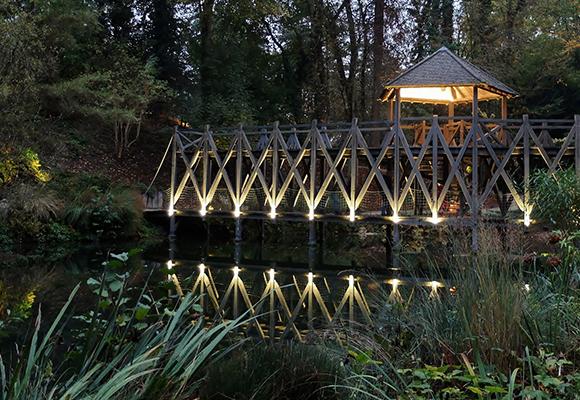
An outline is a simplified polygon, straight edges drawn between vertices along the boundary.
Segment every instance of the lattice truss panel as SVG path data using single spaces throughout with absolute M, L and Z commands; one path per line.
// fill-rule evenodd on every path
M 248 213 L 260 213 L 274 217 L 280 214 L 300 215 L 312 219 L 322 215 L 338 215 L 352 220 L 367 216 L 383 216 L 397 221 L 412 220 L 437 221 L 481 214 L 487 217 L 529 216 L 532 209 L 529 187 L 530 178 L 535 169 L 547 169 L 552 172 L 575 165 L 579 174 L 580 121 L 565 120 L 504 120 L 480 119 L 474 126 L 470 118 L 452 119 L 433 116 L 430 120 L 404 119 L 393 125 L 382 122 L 359 123 L 355 118 L 350 124 L 321 124 L 314 120 L 311 125 L 283 126 L 277 125 L 213 131 L 208 127 L 202 132 L 176 130 L 174 137 L 174 155 L 175 175 L 173 189 L 167 193 L 168 209 L 196 211 L 203 215 L 209 212 L 226 212 L 238 216 Z

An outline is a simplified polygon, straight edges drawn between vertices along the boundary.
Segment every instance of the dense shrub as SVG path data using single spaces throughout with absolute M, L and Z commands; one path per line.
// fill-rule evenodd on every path
M 341 364 L 341 359 L 322 347 L 293 344 L 289 344 L 244 346 L 229 357 L 210 367 L 201 394 L 202 399 L 210 399 L 265 400 L 274 399 L 283 400 L 304 399 L 339 399 L 344 398 L 332 386 L 340 382 L 346 371 Z
M 48 223 L 59 214 L 62 203 L 54 193 L 42 186 L 32 183 L 20 183 L 15 184 L 4 190 L 4 206 L 0 208 L 0 214 L 3 218 L 6 226 L 12 233 L 12 235 L 20 239 L 37 239 L 43 228 L 44 224 Z

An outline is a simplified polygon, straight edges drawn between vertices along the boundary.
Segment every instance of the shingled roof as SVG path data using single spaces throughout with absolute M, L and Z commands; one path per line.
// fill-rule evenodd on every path
M 396 78 L 386 84 L 385 89 L 381 98 L 385 100 L 393 96 L 394 89 L 401 88 L 401 101 L 433 103 L 445 103 L 468 102 L 472 100 L 473 87 L 479 87 L 478 100 L 487 100 L 517 96 L 517 92 L 498 80 L 489 73 L 459 57 L 445 47 L 443 47 L 402 73 Z

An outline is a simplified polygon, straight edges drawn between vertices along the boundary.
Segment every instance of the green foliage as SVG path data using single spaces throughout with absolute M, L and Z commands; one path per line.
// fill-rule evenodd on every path
M 242 318 L 206 329 L 202 320 L 192 320 L 189 311 L 196 305 L 190 293 L 182 298 L 175 307 L 159 315 L 144 329 L 138 329 L 142 315 L 138 315 L 141 308 L 134 305 L 142 302 L 147 288 L 145 284 L 132 307 L 136 310 L 128 320 L 119 317 L 121 309 L 131 309 L 119 300 L 112 304 L 106 314 L 96 310 L 91 315 L 85 335 L 77 337 L 75 342 L 77 351 L 68 353 L 64 360 L 61 356 L 63 349 L 62 338 L 68 336 L 70 320 L 66 316 L 78 290 L 78 285 L 47 331 L 41 328 L 41 314 L 39 309 L 33 333 L 29 342 L 17 356 L 14 366 L 6 366 L 3 359 L 0 363 L 0 398 L 8 400 L 29 399 L 45 399 L 48 392 L 52 398 L 67 399 L 153 399 L 159 398 L 190 399 L 197 391 L 201 382 L 200 370 L 214 358 L 227 352 L 229 348 L 220 345 L 231 331 L 238 328 Z M 121 299 L 125 298 L 123 292 L 125 286 L 107 278 L 100 283 L 99 297 L 105 287 Z M 117 255 L 107 268 L 115 268 L 111 264 L 115 260 L 121 261 L 121 265 L 129 259 L 130 253 Z M 133 334 L 136 329 L 140 334 Z
M 0 150 L 0 188 L 17 180 L 22 181 L 29 181 L 46 182 L 50 179 L 50 175 L 42 169 L 41 163 L 38 154 L 29 148 L 19 150 L 9 147 L 2 147 Z
M 144 65 L 137 58 L 130 56 L 123 47 L 114 47 L 110 56 L 112 61 L 106 70 L 87 73 L 72 79 L 52 85 L 48 89 L 49 100 L 56 111 L 72 117 L 93 118 L 102 122 L 113 132 L 116 154 L 119 159 L 139 137 L 144 116 L 153 101 L 157 101 L 168 94 L 166 87 L 161 81 L 156 80 L 154 63 L 150 61 Z
M 566 169 L 568 170 L 559 171 L 553 174 L 543 171 L 538 171 L 533 177 L 531 182 L 533 203 L 534 204 L 533 215 L 554 225 L 555 227 L 569 231 L 580 230 L 580 183 L 573 168 Z
M 63 214 L 64 220 L 79 232 L 86 237 L 112 239 L 138 236 L 142 230 L 144 222 L 142 212 L 142 204 L 138 192 L 131 188 L 112 184 L 107 178 L 82 174 L 75 176 L 66 176 L 66 187 L 60 187 L 60 193 L 67 199 Z
M 340 399 L 344 398 L 341 391 L 330 386 L 344 378 L 345 370 L 338 356 L 328 352 L 324 347 L 311 346 L 294 343 L 290 344 L 268 345 L 264 344 L 243 346 L 227 359 L 215 364 L 208 370 L 207 377 L 201 392 L 201 398 L 208 399 L 233 399 L 245 400 L 253 399 L 257 400 L 278 399 Z

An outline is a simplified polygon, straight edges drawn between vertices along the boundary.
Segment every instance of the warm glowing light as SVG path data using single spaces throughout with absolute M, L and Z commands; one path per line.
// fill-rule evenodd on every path
M 167 212 L 169 217 L 172 217 L 175 213 L 174 207 L 172 206 L 170 206 Z
M 234 217 L 239 218 L 241 214 L 240 207 L 239 203 L 238 205 L 237 203 L 235 206 L 235 209 L 233 213 Z
M 354 277 L 353 275 L 349 275 L 348 278 L 349 286 L 351 289 L 354 285 Z
M 239 274 L 239 268 L 240 267 L 236 266 L 233 269 L 234 278 L 235 277 L 237 278 Z
M 271 219 L 275 219 L 276 217 L 276 207 L 273 205 L 271 205 L 271 209 L 270 214 L 269 213 Z
M 312 272 L 308 272 L 307 277 L 308 275 L 308 283 L 311 284 L 313 283 L 313 274 Z
M 310 221 L 314 220 L 314 209 L 310 207 L 309 209 L 308 218 Z
M 528 292 L 530 292 L 531 288 L 529 284 L 525 283 L 527 284 L 524 284 L 524 289 Z
M 389 281 L 387 282 L 390 283 L 393 287 L 393 289 L 395 289 L 399 286 L 401 282 L 400 280 L 395 278 L 396 279 L 392 279 Z
M 523 222 L 526 227 L 529 227 L 531 222 L 530 215 L 530 213 L 529 212 L 525 212 L 524 215 L 524 222 Z
M 173 269 L 171 268 L 175 265 L 172 260 L 168 260 L 166 264 L 167 265 L 167 269 Z
M 446 86 L 442 87 L 416 87 L 400 88 L 400 94 L 401 100 L 405 101 L 428 102 L 442 103 L 471 101 L 473 96 L 473 89 L 468 86 L 457 86 L 453 87 Z M 494 93 L 481 89 L 478 92 L 478 98 L 481 100 L 487 100 L 500 98 L 500 96 Z
M 429 284 L 431 287 L 431 292 L 429 296 L 431 298 L 438 298 L 439 296 L 438 290 L 437 292 L 438 287 L 443 286 L 440 282 L 435 281 L 431 281 Z
M 352 222 L 356 221 L 355 220 L 355 212 L 354 208 L 352 208 L 350 209 L 349 220 Z
M 398 224 L 400 221 L 400 217 L 399 217 L 397 212 L 395 212 L 392 217 L 392 221 L 396 224 Z
M 200 274 L 202 274 L 203 275 L 205 271 L 205 266 L 202 262 L 202 264 L 199 264 L 198 269 L 199 267 Z
M 204 204 L 202 204 L 202 206 L 200 210 L 200 216 L 204 217 L 205 215 L 206 217 L 207 212 L 206 205 Z
M 438 217 L 438 214 L 436 210 L 433 210 L 432 212 L 432 216 L 430 220 L 430 222 L 436 225 L 437 224 L 442 220 Z
M 269 273 L 269 277 L 271 282 L 273 282 L 274 281 L 275 271 L 274 269 L 270 269 L 268 273 Z

